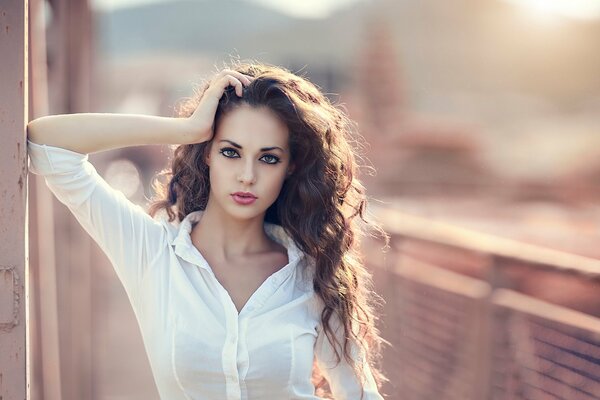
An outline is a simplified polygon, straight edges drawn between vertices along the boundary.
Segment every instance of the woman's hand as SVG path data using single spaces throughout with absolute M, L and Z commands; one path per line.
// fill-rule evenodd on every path
M 196 109 L 187 121 L 191 124 L 193 134 L 189 143 L 199 143 L 210 140 L 213 134 L 212 127 L 214 120 L 218 103 L 226 88 L 229 86 L 235 87 L 236 94 L 241 97 L 244 85 L 250 84 L 255 78 L 229 69 L 225 69 L 213 77 L 209 84 L 209 86 L 204 93 Z

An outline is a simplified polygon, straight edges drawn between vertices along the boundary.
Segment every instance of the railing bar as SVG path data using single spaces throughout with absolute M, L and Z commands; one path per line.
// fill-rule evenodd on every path
M 590 342 L 581 337 L 577 337 L 550 326 L 541 324 L 533 319 L 528 322 L 533 332 L 532 336 L 540 341 L 550 343 L 557 348 L 561 346 L 555 342 L 560 341 L 567 341 L 573 344 L 572 349 L 577 352 L 600 360 L 600 342 Z
M 587 392 L 588 386 L 592 386 L 592 392 L 589 394 L 600 393 L 600 381 L 591 378 L 569 369 L 557 363 L 539 356 L 533 357 L 534 365 L 527 366 L 527 367 L 536 371 L 537 373 L 557 379 L 569 386 L 577 388 Z
M 549 303 L 511 290 L 503 289 L 496 289 L 493 295 L 493 302 L 495 306 L 502 307 L 517 311 L 530 316 L 541 318 L 558 323 L 564 324 L 576 329 L 580 329 L 591 332 L 600 338 L 600 319 L 594 317 L 587 314 Z
M 542 357 L 547 357 L 552 360 L 552 356 L 557 357 L 555 353 L 560 352 L 561 359 L 565 364 L 565 366 L 580 370 L 585 370 L 582 364 L 598 372 L 598 376 L 600 377 L 600 365 L 576 356 L 571 353 L 568 348 L 557 347 L 553 343 L 549 343 L 538 341 L 536 341 L 536 354 Z M 548 355 L 549 352 L 552 355 Z
M 591 279 L 600 279 L 600 260 L 561 251 L 479 232 L 455 226 L 430 219 L 416 216 L 374 205 L 374 213 L 382 223 L 387 232 L 395 236 L 406 237 L 473 251 L 484 254 L 496 255 L 525 263 L 532 267 L 550 269 L 562 272 L 579 274 Z
M 529 370 L 537 375 L 540 379 L 540 385 L 535 385 L 532 381 L 524 380 L 522 383 L 532 387 L 536 387 L 541 389 L 545 386 L 552 384 L 553 392 L 557 392 L 558 388 L 562 389 L 562 392 L 569 396 L 565 399 L 573 399 L 572 394 L 578 395 L 585 396 L 585 400 L 595 400 L 599 399 L 592 393 L 589 393 L 580 389 L 576 387 L 571 386 L 549 375 L 541 374 L 537 371 L 525 365 L 520 366 Z M 579 397 L 576 398 L 579 400 Z

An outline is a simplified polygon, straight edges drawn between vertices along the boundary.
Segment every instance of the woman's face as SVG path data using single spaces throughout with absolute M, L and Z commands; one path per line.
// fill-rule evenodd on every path
M 209 173 L 211 190 L 208 204 L 214 202 L 228 214 L 238 219 L 263 218 L 266 211 L 277 199 L 289 169 L 291 173 L 288 127 L 271 111 L 266 107 L 255 108 L 245 104 L 223 116 L 211 143 L 206 161 L 209 166 Z M 255 197 L 254 202 L 234 194 L 238 192 L 247 192 Z

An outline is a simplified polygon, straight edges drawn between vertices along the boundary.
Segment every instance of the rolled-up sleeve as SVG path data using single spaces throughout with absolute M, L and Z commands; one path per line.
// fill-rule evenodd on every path
M 133 203 L 121 192 L 111 187 L 97 172 L 95 168 L 88 160 L 88 154 L 83 154 L 59 147 L 35 143 L 27 140 L 29 160 L 29 170 L 34 174 L 43 176 L 46 184 L 59 201 L 67 206 L 76 219 L 109 258 L 133 305 L 137 305 L 139 288 L 147 269 L 166 241 L 166 234 L 160 222 L 156 221 L 140 206 Z
M 317 329 L 318 334 L 315 344 L 315 355 L 318 367 L 329 384 L 333 397 L 337 400 L 357 400 L 361 398 L 361 384 L 356 376 L 352 366 L 348 363 L 343 354 L 341 348 L 338 349 L 341 359 L 338 365 L 334 348 L 324 331 L 320 323 Z M 362 388 L 364 391 L 363 400 L 384 400 L 379 392 L 371 370 L 363 352 L 359 352 L 358 347 L 353 342 L 350 348 L 354 359 L 358 362 L 362 362 L 364 373 L 364 381 Z M 343 345 L 343 335 L 344 331 L 339 319 L 333 313 L 330 322 L 331 326 L 340 344 Z M 360 353 L 362 357 L 358 356 Z

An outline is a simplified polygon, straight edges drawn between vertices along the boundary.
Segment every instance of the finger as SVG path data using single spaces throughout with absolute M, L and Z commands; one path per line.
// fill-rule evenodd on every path
M 224 92 L 228 86 L 233 86 L 236 90 L 236 94 L 238 91 L 237 86 L 242 84 L 234 77 L 230 75 L 226 75 L 220 76 L 220 73 L 211 81 L 208 88 L 207 87 L 207 92 L 209 92 L 215 97 L 217 101 L 221 98 Z
M 222 71 L 224 74 L 229 75 L 235 76 L 238 80 L 247 85 L 251 83 L 254 78 L 254 77 L 249 76 L 233 70 L 226 69 Z
M 225 90 L 229 85 L 234 86 L 236 93 L 239 97 L 241 97 L 243 92 L 243 86 L 241 82 L 235 77 L 231 75 L 226 75 L 221 86 L 222 90 Z

